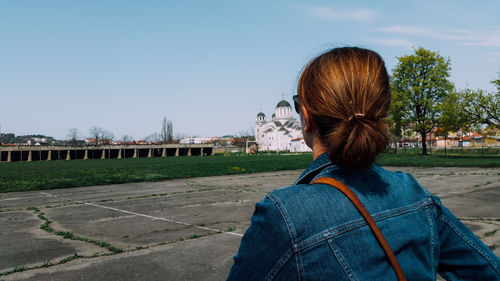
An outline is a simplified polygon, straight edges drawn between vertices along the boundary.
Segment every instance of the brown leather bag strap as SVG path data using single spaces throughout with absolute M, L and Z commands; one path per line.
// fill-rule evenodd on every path
M 361 202 L 356 196 L 346 185 L 339 181 L 335 179 L 327 177 L 321 177 L 317 179 L 311 184 L 318 184 L 316 183 L 326 184 L 330 185 L 340 191 L 349 198 L 364 218 L 371 229 L 373 233 L 377 239 L 380 245 L 386 254 L 394 270 L 399 281 L 406 279 L 402 270 L 395 256 L 383 235 L 373 219 Z

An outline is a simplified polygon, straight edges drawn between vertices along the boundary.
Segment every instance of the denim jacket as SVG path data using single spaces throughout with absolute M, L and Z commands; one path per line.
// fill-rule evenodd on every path
M 448 280 L 500 280 L 500 259 L 451 213 L 440 201 L 438 197 L 432 195 L 410 175 L 402 172 L 390 172 L 375 164 L 368 170 L 346 171 L 331 163 L 326 154 L 322 154 L 312 163 L 292 186 L 271 191 L 261 202 L 257 203 L 251 221 L 251 225 L 244 235 L 227 280 L 397 280 L 393 269 L 369 227 L 349 199 L 339 191 L 326 184 L 309 184 L 318 177 L 331 177 L 341 181 L 351 188 L 373 217 L 397 258 L 408 280 L 436 280 L 437 273 Z

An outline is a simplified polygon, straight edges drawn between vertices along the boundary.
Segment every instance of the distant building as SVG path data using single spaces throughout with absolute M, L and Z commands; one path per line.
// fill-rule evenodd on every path
M 201 144 L 202 142 L 202 138 L 200 137 L 186 137 L 180 140 L 180 144 Z
M 301 126 L 299 121 L 292 117 L 292 108 L 288 102 L 283 99 L 275 106 L 275 111 L 270 121 L 266 121 L 266 115 L 262 112 L 258 112 L 254 132 L 259 151 L 284 151 L 301 152 L 312 151 L 305 143 L 303 139 Z

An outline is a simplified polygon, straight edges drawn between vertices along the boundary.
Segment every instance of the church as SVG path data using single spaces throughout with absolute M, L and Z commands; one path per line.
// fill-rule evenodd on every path
M 299 120 L 293 118 L 291 105 L 283 98 L 276 106 L 270 121 L 266 121 L 266 115 L 262 112 L 258 112 L 254 132 L 259 151 L 279 151 L 302 152 L 307 152 L 312 150 L 305 144 L 302 134 L 301 125 Z

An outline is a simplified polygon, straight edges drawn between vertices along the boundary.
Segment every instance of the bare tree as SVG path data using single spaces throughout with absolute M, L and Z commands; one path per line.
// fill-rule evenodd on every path
M 121 138 L 122 143 L 130 143 L 134 141 L 133 137 L 129 135 L 123 135 Z
M 186 137 L 186 135 L 181 133 L 179 133 L 175 135 L 174 139 L 174 143 L 179 143 L 180 141 L 181 140 Z
M 114 137 L 114 134 L 111 132 L 107 130 L 102 130 L 101 137 L 104 143 L 109 144 L 113 141 Z
M 75 145 L 77 144 L 77 140 L 81 138 L 81 135 L 78 129 L 76 128 L 70 128 L 68 131 L 68 135 L 67 135 L 69 143 L 74 146 Z
M 157 143 L 162 141 L 162 138 L 160 134 L 155 132 L 155 133 L 152 134 L 146 137 L 145 138 L 146 141 L 150 143 Z
M 170 144 L 173 140 L 173 126 L 172 121 L 168 120 L 167 125 L 167 131 L 166 136 L 167 142 L 170 142 Z
M 162 128 L 160 134 L 162 142 L 165 143 L 167 142 L 167 120 L 165 116 L 162 121 Z
M 90 127 L 89 133 L 89 137 L 93 139 L 94 139 L 95 146 L 99 144 L 99 139 L 101 139 L 103 131 L 103 129 L 99 127 L 95 126 L 91 128 Z
M 241 130 L 235 135 L 236 137 L 245 138 L 254 138 L 254 132 L 252 127 L 249 127 L 249 128 L 245 130 Z

